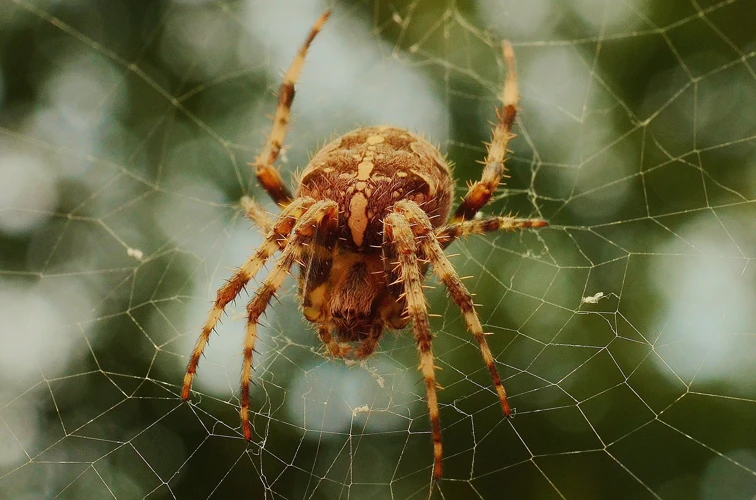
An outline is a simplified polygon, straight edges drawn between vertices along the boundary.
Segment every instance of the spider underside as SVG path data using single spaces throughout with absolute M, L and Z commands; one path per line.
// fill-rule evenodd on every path
M 477 341 L 506 416 L 510 416 L 509 404 L 470 294 L 444 253 L 444 248 L 458 238 L 471 234 L 545 226 L 545 220 L 507 217 L 473 218 L 494 194 L 505 171 L 504 160 L 516 113 L 517 95 L 513 50 L 507 42 L 502 45 L 508 73 L 481 179 L 473 184 L 450 220 L 454 186 L 450 170 L 439 150 L 421 137 L 403 129 L 388 126 L 359 128 L 339 137 L 317 152 L 305 169 L 293 197 L 274 165 L 283 143 L 294 96 L 294 87 L 310 45 L 330 14 L 326 11 L 316 22 L 288 70 L 280 87 L 272 130 L 264 149 L 254 162 L 257 180 L 283 211 L 272 223 L 254 202 L 247 202 L 247 214 L 267 232 L 263 243 L 217 292 L 217 297 L 191 355 L 184 378 L 182 398 L 187 401 L 199 359 L 226 305 L 239 294 L 246 284 L 276 252 L 282 252 L 271 271 L 248 304 L 241 376 L 240 411 L 244 439 L 251 439 L 249 416 L 249 388 L 258 321 L 293 265 L 299 265 L 299 290 L 305 318 L 317 325 L 319 338 L 333 357 L 365 358 L 374 352 L 385 329 L 402 329 L 410 323 L 420 356 L 420 370 L 424 378 L 434 446 L 434 478 L 441 478 L 442 447 L 431 333 L 422 285 L 427 268 L 432 269 L 463 313 L 467 327 Z

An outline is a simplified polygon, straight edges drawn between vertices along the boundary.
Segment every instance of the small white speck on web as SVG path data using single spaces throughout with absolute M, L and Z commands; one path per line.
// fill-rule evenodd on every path
M 412 405 L 425 406 L 413 393 L 415 380 L 411 377 L 405 377 L 403 371 L 396 372 L 396 367 L 384 354 L 371 358 L 370 364 L 385 377 L 384 385 L 392 390 L 381 389 L 375 382 L 376 376 L 368 370 L 355 366 L 350 367 L 340 362 L 332 362 L 324 363 L 317 359 L 312 360 L 312 364 L 298 365 L 305 372 L 304 376 L 295 377 L 288 393 L 285 409 L 290 419 L 304 423 L 306 417 L 307 422 L 318 421 L 322 432 L 333 435 L 350 432 L 356 419 L 364 419 L 363 432 L 392 432 L 406 428 L 405 406 Z M 276 366 L 269 366 L 272 372 L 276 371 Z
M 128 256 L 133 257 L 136 259 L 141 261 L 143 257 L 143 253 L 141 250 L 132 248 L 127 248 L 127 252 Z
M 367 360 L 362 359 L 359 363 L 360 367 L 368 371 L 374 378 L 376 382 L 380 388 L 385 388 L 385 379 L 379 375 L 377 369 L 368 365 Z
M 358 415 L 360 413 L 368 413 L 370 410 L 368 406 L 367 405 L 363 405 L 353 409 L 352 414 L 354 416 Z
M 592 304 L 596 304 L 602 299 L 608 297 L 602 292 L 598 292 L 592 296 L 590 296 L 582 297 L 581 302 L 582 303 Z

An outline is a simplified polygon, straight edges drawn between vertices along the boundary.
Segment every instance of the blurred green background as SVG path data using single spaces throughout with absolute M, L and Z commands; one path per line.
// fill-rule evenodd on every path
M 279 1 L 3 0 L 0 4 L 0 424 L 0 498 L 585 498 L 744 499 L 756 497 L 756 231 L 756 58 L 755 1 L 549 0 Z M 313 45 L 298 86 L 291 130 L 279 165 L 289 181 L 323 142 L 358 125 L 393 123 L 430 136 L 455 165 L 459 196 L 478 175 L 504 74 L 499 41 L 511 38 L 517 57 L 521 109 L 508 165 L 511 176 L 485 214 L 516 213 L 550 220 L 546 230 L 472 238 L 448 249 L 475 298 L 516 416 L 505 421 L 477 348 L 441 285 L 428 290 L 439 373 L 445 478 L 431 482 L 432 451 L 425 397 L 411 334 L 386 334 L 378 353 L 360 365 L 330 360 L 297 310 L 294 279 L 269 310 L 260 333 L 252 393 L 254 440 L 247 445 L 238 432 L 238 382 L 246 293 L 232 306 L 205 353 L 190 404 L 178 398 L 185 364 L 216 290 L 261 240 L 238 206 L 242 195 L 251 195 L 276 214 L 247 166 L 263 143 L 281 74 L 322 9 L 335 13 Z

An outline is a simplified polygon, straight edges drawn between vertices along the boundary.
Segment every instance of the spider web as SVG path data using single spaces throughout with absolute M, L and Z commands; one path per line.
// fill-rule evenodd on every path
M 754 0 L 653 2 L 640 0 L 517 1 L 225 1 L 122 2 L 5 0 L 0 6 L 0 304 L 3 332 L 0 368 L 0 498 L 502 498 L 753 498 L 756 494 L 756 273 L 754 268 L 756 189 L 756 38 L 752 23 Z M 472 238 L 449 247 L 453 263 L 480 304 L 479 312 L 517 416 L 504 420 L 477 348 L 441 285 L 428 291 L 439 374 L 445 478 L 433 484 L 430 427 L 411 334 L 386 335 L 377 354 L 359 365 L 330 360 L 298 312 L 293 279 L 268 312 L 259 336 L 252 393 L 254 437 L 247 445 L 238 431 L 238 381 L 246 295 L 230 306 L 202 361 L 190 404 L 179 401 L 186 360 L 217 289 L 261 240 L 238 205 L 244 194 L 268 203 L 246 164 L 261 147 L 281 75 L 316 16 L 328 5 L 336 10 L 309 55 L 299 86 L 281 171 L 294 173 L 324 140 L 362 124 L 391 123 L 431 136 L 455 164 L 459 196 L 478 174 L 504 72 L 499 43 L 505 36 L 515 43 L 522 100 L 506 187 L 485 211 L 547 218 L 552 226 L 539 231 Z

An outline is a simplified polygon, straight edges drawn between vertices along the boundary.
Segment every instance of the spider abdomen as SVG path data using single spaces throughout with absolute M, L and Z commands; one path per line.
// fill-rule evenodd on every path
M 449 168 L 437 148 L 421 137 L 404 129 L 383 126 L 356 129 L 330 142 L 317 152 L 303 172 L 296 197 L 308 196 L 317 200 L 330 199 L 339 203 L 338 242 L 349 250 L 365 253 L 379 253 L 382 240 L 382 221 L 396 202 L 406 198 L 419 204 L 428 215 L 435 228 L 441 225 L 447 220 L 450 211 L 453 193 L 453 183 Z

